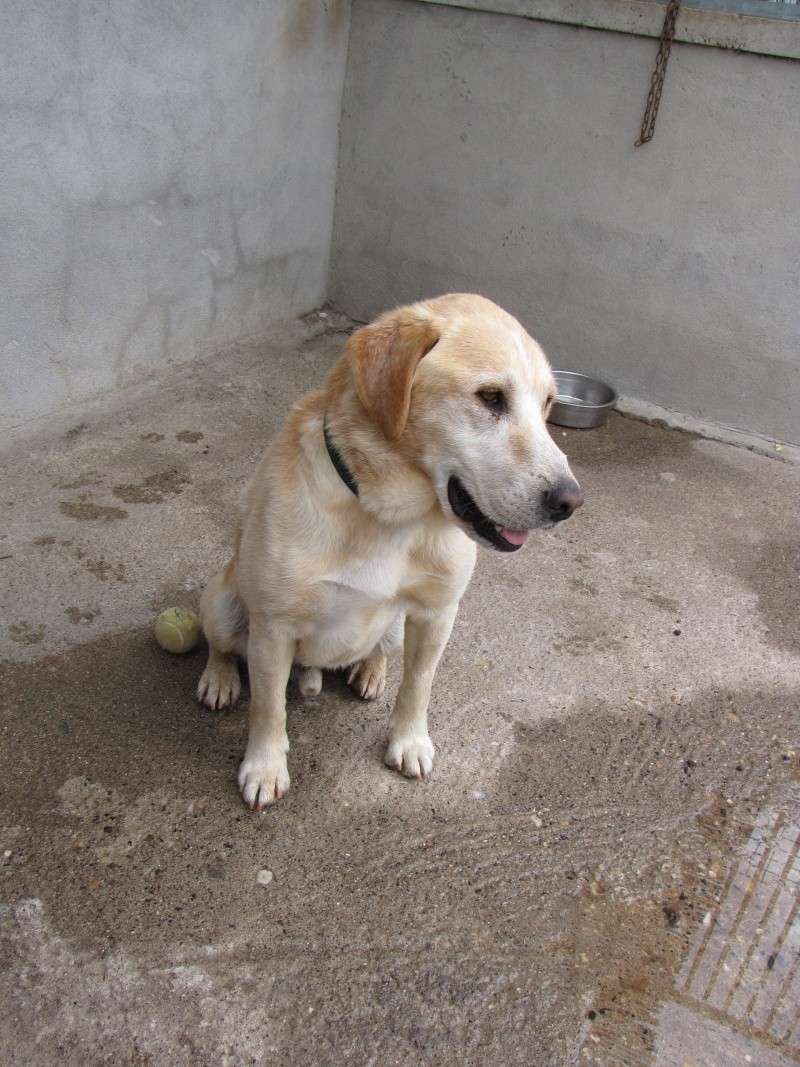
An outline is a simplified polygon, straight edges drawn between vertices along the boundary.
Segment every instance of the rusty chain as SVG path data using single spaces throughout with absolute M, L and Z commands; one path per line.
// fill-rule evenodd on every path
M 635 143 L 636 148 L 650 141 L 653 136 L 668 62 L 675 31 L 675 25 L 681 0 L 669 0 L 666 10 L 660 38 L 660 44 L 655 66 L 652 76 L 639 138 Z

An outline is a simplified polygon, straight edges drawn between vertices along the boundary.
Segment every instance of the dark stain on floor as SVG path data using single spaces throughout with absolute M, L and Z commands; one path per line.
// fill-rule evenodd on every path
M 737 798 L 760 795 L 764 784 L 786 772 L 798 776 L 800 761 L 794 757 L 787 763 L 783 756 L 790 750 L 800 719 L 800 689 L 750 692 L 707 691 L 677 703 L 654 698 L 651 707 L 622 704 L 619 708 L 594 704 L 567 717 L 533 723 L 515 722 L 516 746 L 508 768 L 509 797 L 569 813 L 593 808 L 596 814 L 595 827 L 598 833 L 608 815 L 621 809 L 629 809 L 628 828 L 636 820 L 641 829 L 665 824 L 670 818 L 686 821 L 701 812 L 713 792 Z
M 681 606 L 675 597 L 668 596 L 661 592 L 657 592 L 657 583 L 648 577 L 634 575 L 632 581 L 636 588 L 625 595 L 631 599 L 641 598 L 659 609 L 671 617 L 679 617 L 681 613 Z
M 757 605 L 766 629 L 765 638 L 772 647 L 800 654 L 800 521 L 800 516 L 794 530 L 781 531 L 780 535 L 767 536 L 762 542 L 754 543 L 741 539 L 730 539 L 713 551 L 713 561 L 741 580 L 757 596 Z
M 161 503 L 168 496 L 180 494 L 190 481 L 189 475 L 174 468 L 170 468 L 147 477 L 140 484 L 120 484 L 113 487 L 113 494 L 128 504 L 146 504 Z
M 564 429 L 553 424 L 549 428 L 551 435 L 559 446 L 567 450 L 571 460 L 578 464 L 589 463 L 592 468 L 621 465 L 639 472 L 639 477 L 649 468 L 657 465 L 662 469 L 684 462 L 700 438 L 693 434 L 677 432 L 649 424 L 643 432 L 643 423 L 614 412 L 604 426 L 590 430 Z
M 55 484 L 55 488 L 68 490 L 84 488 L 102 484 L 102 480 L 95 472 L 91 472 L 69 481 L 60 481 Z
M 122 509 L 110 506 L 100 505 L 87 501 L 61 501 L 58 509 L 67 517 L 86 522 L 98 521 L 107 522 L 119 521 L 128 517 L 128 512 Z
M 43 624 L 32 624 L 27 622 L 11 623 L 8 628 L 10 639 L 18 644 L 25 645 L 35 645 L 40 643 L 44 640 L 45 628 Z
M 76 605 L 73 605 L 66 608 L 64 613 L 73 624 L 89 623 L 102 613 L 99 607 L 94 607 L 82 608 Z
M 83 564 L 87 571 L 100 581 L 106 582 L 111 580 L 123 583 L 127 583 L 125 565 L 122 561 L 110 562 L 103 559 L 85 559 Z

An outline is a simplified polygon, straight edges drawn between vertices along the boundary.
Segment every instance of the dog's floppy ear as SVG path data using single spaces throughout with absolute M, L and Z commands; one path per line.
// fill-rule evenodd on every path
M 405 427 L 409 411 L 413 378 L 418 364 L 440 338 L 431 321 L 409 307 L 380 318 L 373 324 L 361 328 L 352 335 L 348 343 L 348 355 L 360 401 L 387 438 L 392 441 L 399 439 Z

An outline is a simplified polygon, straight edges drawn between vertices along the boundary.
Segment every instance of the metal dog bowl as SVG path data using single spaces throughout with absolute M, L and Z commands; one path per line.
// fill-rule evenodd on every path
M 613 388 L 599 380 L 577 372 L 567 371 L 555 371 L 554 375 L 556 383 L 557 395 L 547 420 L 558 425 L 576 428 L 591 428 L 603 425 L 617 400 L 617 393 Z

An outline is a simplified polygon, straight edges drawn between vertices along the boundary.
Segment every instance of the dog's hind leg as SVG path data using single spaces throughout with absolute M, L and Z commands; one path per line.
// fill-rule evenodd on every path
M 201 677 L 197 691 L 197 698 L 215 711 L 236 704 L 241 692 L 238 657 L 246 653 L 248 633 L 248 619 L 245 607 L 238 595 L 235 585 L 233 561 L 224 570 L 212 578 L 201 597 L 200 612 L 203 629 L 209 645 L 209 656 L 207 665 Z
M 379 698 L 385 690 L 387 670 L 387 655 L 402 647 L 405 621 L 405 613 L 399 612 L 377 645 L 365 659 L 357 662 L 350 669 L 348 676 L 348 683 L 363 699 L 370 700 Z

